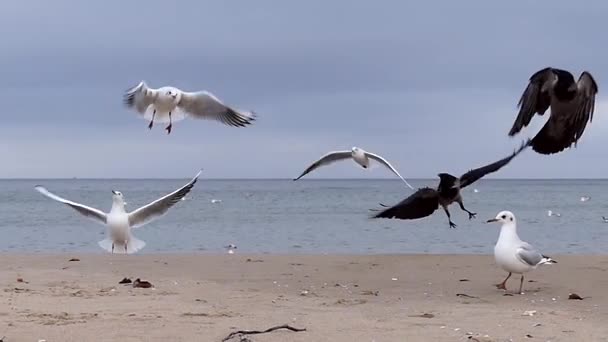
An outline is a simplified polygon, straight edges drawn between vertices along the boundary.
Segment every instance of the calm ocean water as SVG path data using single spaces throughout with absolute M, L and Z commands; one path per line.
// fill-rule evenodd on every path
M 179 203 L 163 217 L 133 232 L 148 244 L 140 253 L 168 252 L 172 253 L 189 252 L 225 253 L 224 246 L 232 242 L 238 246 L 237 253 L 349 253 L 364 254 L 389 253 L 491 253 L 499 231 L 499 226 L 483 223 L 502 210 L 512 210 L 518 219 L 518 229 L 521 237 L 547 253 L 608 253 L 608 223 L 603 223 L 602 215 L 608 216 L 608 180 L 482 180 L 464 190 L 465 207 L 478 214 L 477 219 L 469 220 L 456 204 L 450 207 L 457 229 L 449 229 L 445 214 L 439 209 L 433 216 L 417 221 L 385 220 L 369 220 L 370 208 L 378 208 L 378 202 L 393 204 L 412 193 L 399 180 L 284 180 L 210 180 L 200 179 L 187 199 Z M 6 252 L 84 252 L 105 253 L 96 243 L 104 237 L 104 227 L 85 218 L 69 207 L 44 197 L 33 189 L 34 185 L 41 184 L 60 196 L 107 211 L 111 205 L 111 188 L 122 191 L 128 204 L 127 209 L 132 210 L 174 190 L 188 180 L 76 180 L 1 180 L 0 215 L 0 250 Z M 437 179 L 410 181 L 414 187 L 436 186 Z M 547 217 L 547 210 L 560 213 L 561 217 Z M 579 201 L 585 194 L 592 198 L 586 202 Z M 222 203 L 212 203 L 211 199 L 219 199 Z

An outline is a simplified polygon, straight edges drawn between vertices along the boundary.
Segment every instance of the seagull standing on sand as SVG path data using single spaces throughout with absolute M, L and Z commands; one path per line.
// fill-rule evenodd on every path
M 202 171 L 201 169 L 192 180 L 182 187 L 163 197 L 129 213 L 125 212 L 125 204 L 122 193 L 118 191 L 112 190 L 113 198 L 112 208 L 109 213 L 105 213 L 97 209 L 62 198 L 50 192 L 42 186 L 38 185 L 34 188 L 47 197 L 65 204 L 71 207 L 83 215 L 95 221 L 108 227 L 109 238 L 99 241 L 99 245 L 104 249 L 112 253 L 122 253 L 129 254 L 134 253 L 141 249 L 145 246 L 145 242 L 134 237 L 131 233 L 131 229 L 140 227 L 164 215 L 170 208 L 181 200 L 193 187 Z
M 170 123 L 166 126 L 167 134 L 171 134 L 172 122 L 182 120 L 189 116 L 199 119 L 207 119 L 219 121 L 227 125 L 237 127 L 243 127 L 250 124 L 255 120 L 256 114 L 251 111 L 243 111 L 237 110 L 226 105 L 212 94 L 206 91 L 190 92 L 186 92 L 174 87 L 168 86 L 162 87 L 157 89 L 149 88 L 143 80 L 138 85 L 128 90 L 124 96 L 124 102 L 127 107 L 135 110 L 146 119 L 151 120 L 147 128 L 152 129 L 154 122 Z
M 519 132 L 522 128 L 528 125 L 535 114 L 543 115 L 551 107 L 551 114 L 548 120 L 541 130 L 532 140 L 532 149 L 538 153 L 547 155 L 560 152 L 574 144 L 575 146 L 582 135 L 588 122 L 592 121 L 595 103 L 595 97 L 598 91 L 597 84 L 589 72 L 583 71 L 577 82 L 571 73 L 565 70 L 548 67 L 537 72 L 530 78 L 529 83 L 518 102 L 519 113 L 508 135 L 513 136 Z
M 516 156 L 529 146 L 530 139 L 517 150 L 507 157 L 495 162 L 479 168 L 471 170 L 467 172 L 458 178 L 447 173 L 442 173 L 438 174 L 440 181 L 437 189 L 425 187 L 418 190 L 413 194 L 392 207 L 389 207 L 381 203 L 380 205 L 387 208 L 371 218 L 408 219 L 418 219 L 432 215 L 441 205 L 448 218 L 450 228 L 456 228 L 456 224 L 452 222 L 448 206 L 456 201 L 462 210 L 469 214 L 469 219 L 475 218 L 476 214 L 467 210 L 464 206 L 461 194 L 461 189 L 472 184 L 486 175 L 497 171 L 506 165 Z M 376 208 L 371 211 L 379 211 Z
M 552 264 L 557 262 L 537 251 L 534 247 L 520 239 L 517 233 L 515 215 L 509 211 L 501 211 L 495 218 L 487 221 L 488 223 L 493 222 L 499 222 L 502 224 L 499 237 L 494 249 L 494 254 L 496 262 L 499 266 L 509 273 L 505 280 L 496 286 L 500 289 L 506 290 L 506 283 L 512 273 L 521 274 L 519 294 L 523 294 L 524 273 L 530 271 L 543 264 Z
M 312 171 L 322 166 L 328 165 L 340 160 L 351 159 L 365 169 L 369 167 L 370 163 L 370 159 L 377 161 L 386 167 L 399 177 L 410 189 L 414 189 L 398 172 L 387 160 L 380 156 L 366 151 L 357 147 L 353 147 L 350 151 L 346 150 L 342 151 L 333 151 L 326 154 L 309 166 L 301 175 L 293 180 L 296 181 Z

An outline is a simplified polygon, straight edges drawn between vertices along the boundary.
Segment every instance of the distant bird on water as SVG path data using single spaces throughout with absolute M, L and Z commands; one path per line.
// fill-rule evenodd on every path
M 396 175 L 411 189 L 413 188 L 398 172 L 387 160 L 380 156 L 366 151 L 357 147 L 353 147 L 350 151 L 346 150 L 342 151 L 333 151 L 326 154 L 309 166 L 301 175 L 293 180 L 296 181 L 312 171 L 322 166 L 328 165 L 337 161 L 351 159 L 365 169 L 369 167 L 370 163 L 370 159 L 379 162 L 390 170 Z
M 154 122 L 169 123 L 166 127 L 167 134 L 171 133 L 173 121 L 180 121 L 189 116 L 198 119 L 208 119 L 221 122 L 228 126 L 243 127 L 252 123 L 256 117 L 255 112 L 237 110 L 226 105 L 212 94 L 206 91 L 186 92 L 171 86 L 167 86 L 156 89 L 150 88 L 142 80 L 138 85 L 128 90 L 124 96 L 124 103 L 128 108 L 136 110 L 144 119 L 151 120 L 147 128 L 152 129 Z
M 513 213 L 509 211 L 502 211 L 494 218 L 487 221 L 488 223 L 495 222 L 501 223 L 501 230 L 496 244 L 494 250 L 495 262 L 509 274 L 504 281 L 496 286 L 500 289 L 506 290 L 506 283 L 512 274 L 521 274 L 520 285 L 518 293 L 522 294 L 524 278 L 523 274 L 534 269 L 538 266 L 544 264 L 551 264 L 558 263 L 549 257 L 542 254 L 531 245 L 521 240 L 517 233 L 516 219 Z
M 381 203 L 379 205 L 388 208 L 371 217 L 373 218 L 406 219 L 418 219 L 432 215 L 441 205 L 446 214 L 451 228 L 456 228 L 456 224 L 452 222 L 448 206 L 456 201 L 462 210 L 469 214 L 469 219 L 475 218 L 476 214 L 466 209 L 464 206 L 460 191 L 465 187 L 472 184 L 486 175 L 497 171 L 506 165 L 516 156 L 529 146 L 531 140 L 528 140 L 509 156 L 490 164 L 467 172 L 458 178 L 447 173 L 442 173 L 438 174 L 440 181 L 436 190 L 428 187 L 422 188 L 418 190 L 413 194 L 392 207 L 389 207 Z M 380 211 L 377 208 L 372 211 Z
M 62 198 L 50 192 L 42 186 L 38 185 L 34 188 L 47 197 L 65 204 L 71 207 L 83 215 L 103 225 L 108 227 L 109 238 L 99 241 L 99 246 L 111 253 L 122 253 L 129 254 L 134 253 L 141 249 L 145 246 L 145 242 L 134 237 L 131 233 L 131 229 L 140 227 L 166 214 L 168 210 L 190 192 L 202 171 L 201 169 L 193 179 L 183 186 L 169 194 L 158 199 L 140 208 L 128 213 L 125 210 L 125 204 L 122 193 L 118 191 L 112 190 L 112 197 L 113 201 L 111 209 L 109 213 L 105 213 L 97 209 Z
M 608 223 L 608 217 L 604 216 L 602 216 L 602 219 L 604 223 Z
M 571 73 L 565 70 L 548 67 L 537 72 L 530 78 L 529 83 L 518 103 L 519 113 L 508 135 L 513 136 L 529 124 L 535 114 L 543 115 L 551 107 L 551 113 L 549 119 L 540 131 L 532 140 L 531 147 L 538 153 L 547 155 L 560 152 L 574 144 L 575 146 L 582 135 L 588 122 L 592 121 L 595 103 L 595 97 L 598 91 L 598 86 L 590 73 L 586 71 L 582 72 L 577 82 Z

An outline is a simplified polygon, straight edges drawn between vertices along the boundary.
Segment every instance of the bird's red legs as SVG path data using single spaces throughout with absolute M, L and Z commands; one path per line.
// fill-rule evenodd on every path
M 156 112 L 156 109 L 154 109 L 152 118 L 148 126 L 149 129 L 152 129 L 155 116 Z
M 510 271 L 508 275 L 502 283 L 496 285 L 496 286 L 498 289 L 502 289 L 506 291 L 506 283 L 509 278 L 510 278 L 511 274 L 511 272 Z M 522 283 L 523 281 L 523 274 L 522 276 Z
M 173 113 L 169 112 L 169 117 L 170 121 L 168 126 L 165 129 L 167 130 L 167 134 L 170 134 L 171 133 L 172 123 L 172 119 L 171 114 Z

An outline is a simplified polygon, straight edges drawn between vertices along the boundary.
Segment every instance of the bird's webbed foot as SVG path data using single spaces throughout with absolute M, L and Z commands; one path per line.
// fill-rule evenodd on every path
M 454 228 L 453 229 L 457 228 L 457 225 L 450 220 L 449 219 L 449 224 L 450 228 Z
M 467 212 L 469 216 L 469 220 L 474 219 L 472 218 L 476 218 L 476 215 L 478 214 L 474 213 L 467 211 Z

